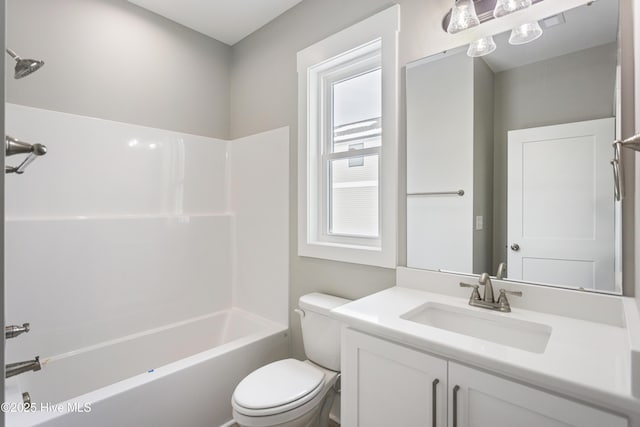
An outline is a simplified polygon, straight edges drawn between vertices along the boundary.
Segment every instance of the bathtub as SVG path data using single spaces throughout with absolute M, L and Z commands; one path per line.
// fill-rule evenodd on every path
M 288 353 L 288 333 L 286 327 L 237 309 L 230 309 L 111 341 L 50 358 L 41 357 L 42 371 L 18 375 L 8 380 L 6 385 L 5 422 L 8 427 L 39 425 L 54 427 L 129 427 L 207 427 L 228 426 L 232 424 L 231 394 L 238 382 L 251 371 L 269 362 L 286 357 Z M 25 411 L 20 403 L 22 392 L 29 392 L 33 407 Z

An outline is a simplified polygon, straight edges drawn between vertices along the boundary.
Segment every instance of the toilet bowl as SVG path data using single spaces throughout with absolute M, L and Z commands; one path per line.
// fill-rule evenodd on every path
M 267 365 L 255 371 L 245 378 L 237 387 L 232 400 L 234 419 L 242 427 L 309 427 L 319 425 L 319 420 L 323 407 L 331 406 L 335 392 L 334 386 L 338 377 L 338 373 L 321 367 L 308 361 L 302 362 L 295 359 L 285 359 Z
M 232 402 L 234 421 L 242 427 L 327 427 L 329 415 L 336 393 L 336 384 L 339 378 L 340 360 L 340 323 L 330 318 L 328 314 L 331 309 L 349 302 L 349 300 L 317 293 L 301 296 L 299 303 L 300 309 L 295 311 L 300 314 L 305 352 L 309 360 L 284 359 L 266 365 L 252 372 L 240 382 L 233 393 Z

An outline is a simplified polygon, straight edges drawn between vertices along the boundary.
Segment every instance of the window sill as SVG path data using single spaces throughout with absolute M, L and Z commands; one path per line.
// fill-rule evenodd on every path
M 343 244 L 331 242 L 315 242 L 311 243 L 300 243 L 298 253 L 299 256 L 304 257 L 318 258 L 342 262 L 368 265 L 395 269 L 397 264 L 396 259 L 395 252 L 385 251 L 380 246 L 370 246 L 347 244 Z

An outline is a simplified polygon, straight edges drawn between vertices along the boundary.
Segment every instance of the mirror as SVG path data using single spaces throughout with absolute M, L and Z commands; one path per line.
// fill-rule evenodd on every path
M 407 267 L 478 274 L 486 271 L 495 276 L 500 263 L 506 263 L 506 279 L 621 294 L 620 230 L 621 216 L 620 203 L 614 200 L 613 155 L 612 143 L 617 134 L 618 88 L 618 0 L 600 0 L 539 21 L 545 33 L 539 39 L 524 45 L 509 45 L 509 32 L 495 36 L 497 50 L 480 58 L 468 58 L 466 46 L 408 64 L 406 74 L 407 126 Z

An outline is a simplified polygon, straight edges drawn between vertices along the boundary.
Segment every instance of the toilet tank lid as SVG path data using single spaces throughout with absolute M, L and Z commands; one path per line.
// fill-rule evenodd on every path
M 301 309 L 311 311 L 319 314 L 328 315 L 330 310 L 350 302 L 351 300 L 321 293 L 310 293 L 300 297 L 299 302 L 299 306 Z

